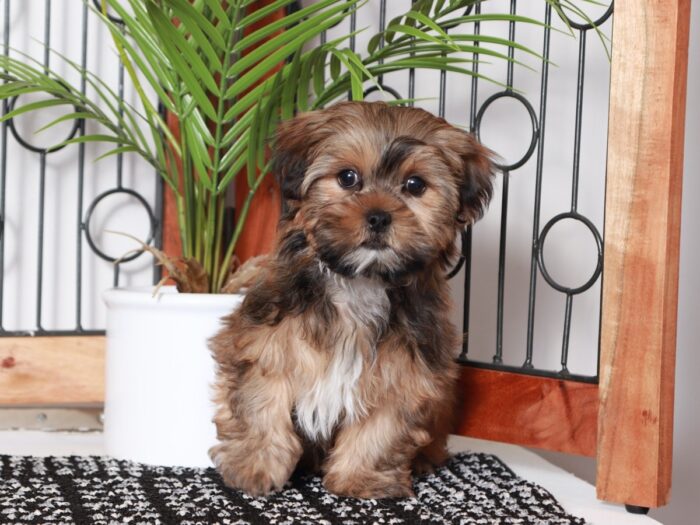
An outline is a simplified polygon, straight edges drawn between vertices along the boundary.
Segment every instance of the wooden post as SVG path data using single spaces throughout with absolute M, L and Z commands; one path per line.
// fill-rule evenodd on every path
M 269 252 L 273 246 L 281 209 L 281 195 L 273 174 L 268 174 L 266 178 L 261 184 L 251 202 L 245 226 L 238 241 L 235 252 L 239 260 L 243 262 L 252 257 Z M 249 191 L 245 168 L 235 179 L 235 220 L 240 221 L 240 213 Z M 280 9 L 257 22 L 245 30 L 247 34 L 284 17 L 284 9 Z M 248 8 L 251 12 L 271 4 L 273 0 L 258 0 Z M 274 36 L 272 35 L 260 43 L 252 46 L 248 53 Z M 272 75 L 284 65 L 280 63 L 277 67 L 272 69 L 268 76 Z
M 656 507 L 668 503 L 671 482 L 672 436 L 681 193 L 690 0 L 617 0 L 615 5 L 609 124 L 600 372 L 600 408 L 598 426 L 597 494 L 600 499 L 646 507 Z

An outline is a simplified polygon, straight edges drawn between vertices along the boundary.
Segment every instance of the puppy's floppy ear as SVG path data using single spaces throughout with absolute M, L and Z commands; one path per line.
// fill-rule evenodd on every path
M 460 187 L 460 212 L 457 220 L 466 224 L 470 224 L 481 218 L 492 197 L 493 189 L 493 180 L 495 173 L 495 166 L 493 160 L 493 152 L 481 145 L 472 134 L 461 132 L 464 141 L 460 150 L 460 157 L 462 161 L 462 177 Z
M 313 152 L 321 137 L 322 127 L 326 120 L 322 111 L 315 111 L 301 114 L 292 119 L 280 124 L 277 130 L 275 142 L 273 149 L 273 161 L 272 168 L 279 182 L 283 198 L 287 200 L 301 200 L 301 187 L 305 173 L 312 159 Z

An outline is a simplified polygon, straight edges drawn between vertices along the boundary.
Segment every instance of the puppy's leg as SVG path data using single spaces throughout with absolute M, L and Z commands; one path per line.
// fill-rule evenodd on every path
M 447 460 L 449 456 L 447 449 L 447 433 L 437 436 L 427 445 L 419 449 L 412 463 L 412 469 L 415 474 L 424 474 L 434 472 L 435 468 L 444 464 Z
M 218 437 L 221 442 L 210 450 L 211 457 L 226 485 L 243 490 L 252 495 L 264 495 L 272 491 L 281 489 L 291 475 L 302 453 L 301 440 L 294 430 L 291 418 L 292 394 L 288 380 L 281 374 L 264 375 L 252 368 L 234 390 L 227 392 L 224 387 L 220 398 L 224 398 L 215 419 Z
M 426 431 L 412 425 L 399 408 L 393 409 L 383 407 L 364 419 L 339 430 L 334 446 L 324 466 L 324 486 L 331 492 L 342 495 L 364 498 L 413 497 L 411 478 L 411 462 L 418 448 L 427 444 L 431 438 Z
M 447 396 L 442 400 L 433 403 L 430 413 L 434 415 L 430 424 L 429 433 L 432 439 L 429 443 L 418 450 L 416 456 L 413 461 L 413 472 L 417 474 L 429 473 L 433 472 L 435 468 L 444 464 L 449 457 L 447 446 L 447 439 L 454 426 L 455 405 L 453 391 L 454 390 L 450 389 Z

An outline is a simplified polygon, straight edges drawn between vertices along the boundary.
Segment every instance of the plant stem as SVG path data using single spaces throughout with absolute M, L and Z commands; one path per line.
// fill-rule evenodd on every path
M 216 294 L 219 290 L 215 289 L 216 277 L 219 274 L 221 262 L 221 253 L 223 241 L 224 222 L 225 200 L 225 192 L 217 200 L 217 208 L 216 212 L 217 216 L 216 225 L 216 235 L 214 239 L 214 249 L 213 270 L 211 274 L 210 283 L 211 292 Z

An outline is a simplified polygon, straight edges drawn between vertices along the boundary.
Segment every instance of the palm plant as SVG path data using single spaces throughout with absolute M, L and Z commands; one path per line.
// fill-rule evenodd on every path
M 512 61 L 505 52 L 509 46 L 538 56 L 518 43 L 482 34 L 450 34 L 443 28 L 466 22 L 497 20 L 541 24 L 534 20 L 508 14 L 463 14 L 476 0 L 420 0 L 371 39 L 363 55 L 348 47 L 349 35 L 311 47 L 321 33 L 346 19 L 368 0 L 319 0 L 258 27 L 266 16 L 289 7 L 295 0 L 276 0 L 252 12 L 250 0 L 103 0 L 96 13 L 110 32 L 119 55 L 139 97 L 136 108 L 123 101 L 105 82 L 66 57 L 62 59 L 92 87 L 96 100 L 26 55 L 0 56 L 0 100 L 38 91 L 51 97 L 18 107 L 1 118 L 9 119 L 26 112 L 63 104 L 74 109 L 46 127 L 74 118 L 95 122 L 98 130 L 61 143 L 104 142 L 114 145 L 104 156 L 135 152 L 151 164 L 175 194 L 182 247 L 178 265 L 175 258 L 148 247 L 164 263 L 182 291 L 219 292 L 230 274 L 233 257 L 254 193 L 270 170 L 265 145 L 280 120 L 289 118 L 296 112 L 324 106 L 350 93 L 352 99 L 362 99 L 366 83 L 376 83 L 377 76 L 405 69 L 432 69 L 475 75 L 469 64 L 480 57 Z M 224 245 L 224 195 L 232 180 L 245 175 L 250 188 L 231 239 Z M 162 108 L 177 119 L 177 130 L 168 126 Z M 569 3 L 559 0 L 548 0 L 558 12 Z

